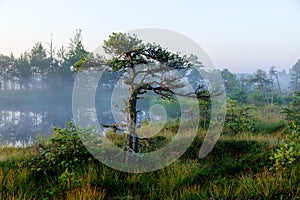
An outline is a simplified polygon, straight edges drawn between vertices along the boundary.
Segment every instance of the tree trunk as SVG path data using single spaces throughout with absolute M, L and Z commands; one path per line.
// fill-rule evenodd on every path
M 128 103 L 128 117 L 127 121 L 128 123 L 127 125 L 129 133 L 129 143 L 128 143 L 130 150 L 132 150 L 136 153 L 137 153 L 136 148 L 137 144 L 136 143 L 136 136 L 137 138 L 136 131 L 136 120 L 137 114 L 136 110 L 137 96 L 134 92 L 130 97 Z
M 261 81 L 259 86 L 261 93 L 263 97 L 266 101 L 268 104 L 269 102 L 269 101 L 263 88 L 263 84 Z
M 129 153 L 128 151 L 127 154 L 130 155 L 125 158 L 125 162 L 127 159 L 127 161 L 132 159 L 132 153 L 138 153 L 139 151 L 139 139 L 137 136 L 136 131 L 137 111 L 136 109 L 138 96 L 137 92 L 135 90 L 134 86 L 135 70 L 136 69 L 132 68 L 131 81 L 131 83 L 129 89 L 130 95 L 127 104 L 127 128 L 129 133 L 128 142 Z
M 206 113 L 207 115 L 206 105 L 204 105 L 203 119 L 203 125 L 204 129 L 206 129 L 207 117 Z
M 271 105 L 273 105 L 274 97 L 274 82 L 272 78 L 271 79 L 272 83 L 271 90 L 271 96 L 272 94 L 271 99 Z
M 281 89 L 278 77 L 278 75 L 276 75 L 277 84 L 278 86 L 280 96 L 281 94 Z
M 295 85 L 295 92 L 299 91 L 298 90 L 299 85 L 298 81 L 299 73 L 296 74 Z

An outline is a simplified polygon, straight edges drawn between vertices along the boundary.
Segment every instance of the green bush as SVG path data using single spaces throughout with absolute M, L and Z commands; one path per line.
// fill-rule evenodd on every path
M 280 168 L 286 168 L 287 166 L 300 161 L 300 92 L 296 92 L 294 97 L 293 100 L 289 106 L 282 109 L 282 112 L 286 114 L 286 120 L 289 122 L 288 131 L 289 134 L 286 136 L 285 140 L 283 140 L 279 147 L 275 150 L 271 159 L 274 163 L 273 167 L 277 169 Z
M 279 148 L 276 149 L 273 154 L 270 158 L 274 163 L 273 167 L 277 169 L 280 168 L 286 168 L 287 166 L 300 161 L 300 125 L 295 126 L 295 123 L 292 123 L 289 128 L 291 133 L 287 135 L 284 141 L 280 144 Z
M 240 133 L 252 131 L 254 130 L 256 119 L 251 111 L 253 108 L 252 106 L 240 105 L 236 102 L 238 101 L 228 99 L 227 104 L 227 111 L 225 120 L 225 133 L 227 132 L 226 131 L 236 133 Z
M 47 142 L 43 144 L 39 143 L 36 147 L 38 151 L 37 155 L 33 157 L 25 162 L 35 174 L 39 177 L 39 175 L 59 175 L 65 173 L 66 171 L 71 173 L 71 172 L 81 168 L 85 164 L 94 160 L 92 156 L 85 147 L 82 142 L 79 135 L 91 135 L 93 129 L 81 129 L 73 124 L 72 122 L 67 122 L 65 128 L 59 128 L 55 127 L 53 128 L 54 136 Z M 101 142 L 99 140 L 99 145 Z
M 300 92 L 296 92 L 294 97 L 290 105 L 282 109 L 282 112 L 286 114 L 286 119 L 289 123 L 294 122 L 294 123 L 299 125 L 300 123 Z

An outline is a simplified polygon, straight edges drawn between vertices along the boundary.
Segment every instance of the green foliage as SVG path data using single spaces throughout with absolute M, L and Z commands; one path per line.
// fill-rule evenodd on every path
M 234 100 L 237 100 L 238 102 L 245 103 L 247 102 L 247 98 L 248 98 L 246 89 L 241 85 L 239 88 L 236 88 L 238 89 L 233 92 L 235 93 L 229 94 L 228 93 L 228 97 Z
M 155 105 L 157 104 L 163 106 L 166 111 L 167 117 L 170 118 L 176 118 L 180 117 L 181 113 L 181 109 L 180 105 L 178 101 L 169 101 L 162 99 L 153 98 L 151 101 L 150 105 Z
M 200 121 L 200 127 L 206 129 L 210 126 L 209 125 L 211 118 L 211 98 L 206 98 L 208 99 L 199 99 L 198 102 L 199 107 Z M 209 95 L 208 91 L 205 91 L 206 95 Z M 193 112 L 191 112 L 191 115 L 193 115 Z
M 260 120 L 259 120 L 255 123 L 255 127 L 254 128 L 256 133 L 262 134 L 265 133 L 276 133 L 276 132 L 284 130 L 286 126 L 286 122 L 285 124 L 284 121 L 268 121 L 267 119 L 262 121 Z
M 277 169 L 281 169 L 287 167 L 287 166 L 300 161 L 300 125 L 297 125 L 297 126 L 293 123 L 292 122 L 289 128 L 290 129 L 289 133 L 290 132 L 286 137 L 284 141 L 280 144 L 279 148 L 276 149 L 273 154 L 270 158 L 274 163 L 273 167 Z
M 254 130 L 255 122 L 256 124 L 256 119 L 251 111 L 254 108 L 251 106 L 243 105 L 239 105 L 236 101 L 228 99 L 227 110 L 225 121 L 225 131 L 236 133 L 240 133 L 252 131 Z
M 262 107 L 262 106 L 266 105 L 266 101 L 262 94 L 261 93 L 258 88 L 255 88 L 253 92 L 250 94 L 249 94 L 247 99 L 249 103 L 250 103 L 258 107 Z
M 225 69 L 221 71 L 221 75 L 224 83 L 224 86 L 226 90 L 226 96 L 227 96 L 232 99 L 241 102 L 245 102 L 247 98 L 246 90 L 245 89 L 241 83 L 240 80 L 238 80 L 237 76 L 229 71 L 228 69 Z
M 295 65 L 293 65 L 290 71 L 291 76 L 291 80 L 290 84 L 292 89 L 293 89 L 293 92 L 299 92 L 300 90 L 300 58 Z
M 112 169 L 103 165 L 99 162 L 92 162 L 82 163 L 76 169 L 66 168 L 62 170 L 57 167 L 60 173 L 52 174 L 40 174 L 33 170 L 27 165 L 19 167 L 19 159 L 15 160 L 0 161 L 0 199 L 299 199 L 300 189 L 300 165 L 295 164 L 290 167 L 283 170 L 272 171 L 268 170 L 270 163 L 268 158 L 273 151 L 265 142 L 258 138 L 250 138 L 245 135 L 227 135 L 222 137 L 217 143 L 215 147 L 209 155 L 202 159 L 198 159 L 198 153 L 204 138 L 205 134 L 198 135 L 190 148 L 179 160 L 168 166 L 157 171 L 146 173 L 127 173 Z M 110 134 L 110 139 L 119 141 L 116 135 Z M 155 137 L 159 140 L 163 139 L 160 137 Z M 262 137 L 267 135 L 265 134 L 259 136 Z M 36 177 L 37 174 L 41 175 Z
M 39 66 L 43 60 L 47 58 L 46 50 L 43 46 L 41 42 L 39 42 L 35 44 L 32 48 L 30 52 L 30 59 L 33 67 L 34 66 Z
M 147 68 L 151 69 L 151 65 L 155 66 L 158 62 L 163 65 L 175 69 L 186 69 L 190 67 L 192 62 L 196 62 L 195 58 L 191 59 L 184 55 L 182 56 L 177 53 L 173 53 L 167 49 L 161 47 L 161 46 L 154 43 L 152 44 L 149 43 L 145 44 L 134 35 L 119 33 L 114 33 L 109 36 L 109 39 L 104 41 L 104 45 L 103 47 L 104 51 L 112 56 L 112 58 L 105 60 L 110 68 L 115 71 L 124 70 L 131 74 L 133 72 L 127 70 L 130 68 L 132 69 L 141 64 L 143 65 L 147 64 Z M 161 69 L 162 70 L 157 71 L 149 72 L 153 74 L 165 71 Z M 147 90 L 157 91 L 146 86 Z
M 88 134 L 93 130 L 87 129 L 81 129 L 76 126 L 71 122 L 67 122 L 65 128 L 53 128 L 54 136 L 50 138 L 49 142 L 44 144 L 39 144 L 38 149 L 39 153 L 34 157 L 30 159 L 26 162 L 32 171 L 34 171 L 37 176 L 42 174 L 51 175 L 58 174 L 67 172 L 66 170 L 71 172 L 79 168 L 83 165 L 93 160 L 93 158 L 83 144 L 78 134 Z
M 123 75 L 119 74 L 124 78 L 124 83 L 128 86 L 129 98 L 123 100 L 126 106 L 125 113 L 127 116 L 126 127 L 130 136 L 127 143 L 124 144 L 126 149 L 132 149 L 136 152 L 139 152 L 139 144 L 131 141 L 136 139 L 137 109 L 138 100 L 144 95 L 149 92 L 169 101 L 175 101 L 175 97 L 177 94 L 174 93 L 173 88 L 181 89 L 185 87 L 185 83 L 182 82 L 185 72 L 190 68 L 192 63 L 197 61 L 196 57 L 189 58 L 186 56 L 179 53 L 174 53 L 165 48 L 155 43 L 149 43 L 145 44 L 135 35 L 120 33 L 114 33 L 108 37 L 110 38 L 104 41 L 103 49 L 110 57 L 104 59 L 108 71 L 124 72 Z M 166 76 L 166 73 L 173 69 L 181 70 L 182 73 L 177 75 Z M 165 102 L 165 106 L 173 107 L 174 106 Z M 171 117 L 176 117 L 177 114 L 173 112 Z M 136 79 L 140 74 L 142 78 L 140 80 Z M 185 96 L 189 95 L 183 93 L 178 95 Z M 140 67 L 146 67 L 143 69 Z M 174 110 L 176 111 L 176 106 Z
M 289 123 L 288 130 L 288 134 L 285 139 L 281 143 L 277 149 L 275 150 L 271 159 L 274 163 L 274 168 L 278 169 L 279 168 L 284 168 L 293 163 L 298 162 L 299 162 L 300 158 L 300 92 L 296 92 L 294 97 L 293 100 L 290 105 L 282 109 L 282 112 L 286 114 L 286 119 Z
M 83 57 L 89 54 L 84 48 L 82 41 L 81 30 L 76 30 L 76 34 L 70 41 L 70 42 L 66 51 L 63 47 L 57 52 L 53 49 L 52 38 L 49 44 L 49 51 L 45 48 L 41 42 L 35 43 L 33 47 L 27 52 L 22 53 L 19 58 L 15 58 L 11 53 L 11 56 L 4 56 L 0 54 L 0 89 L 7 90 L 19 90 L 40 89 L 52 89 L 56 90 L 73 86 L 74 74 L 71 67 L 79 60 Z
M 268 77 L 266 72 L 264 70 L 258 69 L 254 75 L 249 78 L 248 82 L 259 89 L 263 97 L 267 100 L 266 93 L 270 86 L 271 82 L 271 81 Z
M 111 130 L 107 130 L 109 131 L 106 131 L 105 136 L 117 146 L 121 148 L 123 147 L 126 136 L 126 134 L 118 134 L 115 132 Z
M 289 123 L 293 122 L 298 125 L 300 124 L 300 92 L 296 92 L 294 97 L 290 105 L 282 109 L 282 112 L 286 114 L 286 119 Z
M 58 76 L 56 79 L 58 79 L 60 84 L 67 86 L 73 86 L 73 75 L 75 72 L 71 70 L 71 66 L 73 66 L 79 61 L 83 58 L 84 58 L 89 54 L 84 48 L 82 40 L 81 29 L 77 29 L 74 37 L 70 39 L 70 43 L 68 45 L 68 51 L 65 52 L 63 49 L 60 56 L 62 58 L 60 65 Z
M 16 70 L 17 76 L 20 80 L 20 87 L 22 88 L 26 88 L 26 90 L 29 86 L 29 82 L 31 81 L 32 77 L 32 73 L 30 69 L 29 60 L 29 55 L 27 53 L 23 53 L 16 61 Z
M 142 40 L 138 39 L 136 35 L 132 35 L 125 33 L 112 33 L 109 37 L 109 39 L 104 41 L 104 47 L 103 45 L 104 51 L 108 54 L 112 54 L 110 55 L 118 56 L 134 50 L 136 50 L 142 47 Z
M 174 118 L 176 119 L 172 119 L 168 120 L 164 126 L 164 128 L 165 130 L 170 132 L 174 134 L 175 133 L 177 133 L 180 125 L 180 118 Z
M 286 127 L 286 123 L 284 120 L 284 114 L 280 111 L 282 110 L 282 106 L 276 105 L 266 105 L 261 107 L 260 107 L 254 111 L 254 114 L 257 120 L 256 124 L 255 125 L 255 132 L 259 134 L 267 133 L 268 134 L 272 134 L 274 135 L 279 132 L 284 130 Z

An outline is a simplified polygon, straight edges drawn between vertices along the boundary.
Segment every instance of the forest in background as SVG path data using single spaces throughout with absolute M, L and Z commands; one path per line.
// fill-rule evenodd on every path
M 73 87 L 74 81 L 77 71 L 73 66 L 82 58 L 90 54 L 83 46 L 81 30 L 77 30 L 75 35 L 70 40 L 66 47 L 63 46 L 57 50 L 54 46 L 52 39 L 44 45 L 42 42 L 38 42 L 30 49 L 21 54 L 18 58 L 13 55 L 4 55 L 0 54 L 0 83 L 1 97 L 6 96 L 8 97 L 10 92 L 22 94 L 22 91 L 48 91 L 58 92 L 65 89 L 69 90 Z M 293 93 L 300 90 L 300 59 L 292 66 L 287 66 L 287 70 L 277 71 L 275 66 L 270 66 L 268 71 L 258 69 L 254 74 L 243 74 L 241 73 L 235 74 L 226 69 L 220 70 L 226 89 L 227 96 L 242 103 L 263 104 L 285 104 L 291 101 Z

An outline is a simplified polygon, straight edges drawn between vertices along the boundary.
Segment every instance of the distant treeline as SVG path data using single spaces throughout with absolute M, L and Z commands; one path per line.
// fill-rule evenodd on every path
M 37 42 L 30 50 L 23 53 L 17 58 L 12 54 L 8 56 L 0 54 L 0 90 L 18 90 L 41 89 L 61 89 L 71 87 L 73 86 L 74 76 L 75 71 L 72 71 L 71 67 L 82 57 L 89 53 L 84 48 L 82 41 L 81 31 L 77 29 L 75 36 L 70 41 L 66 49 L 63 45 L 60 49 L 56 50 L 55 49 L 51 38 L 47 49 L 41 42 Z
M 233 74 L 227 69 L 222 70 L 221 73 L 226 91 L 227 96 L 231 99 L 236 100 L 241 103 L 247 103 L 254 104 L 258 106 L 269 104 L 286 104 L 290 102 L 294 93 L 300 89 L 299 85 L 300 69 L 300 60 L 289 70 L 289 74 L 284 70 L 280 72 L 276 70 L 275 66 L 271 66 L 267 72 L 259 68 L 254 74 Z
M 81 30 L 76 30 L 76 34 L 70 40 L 66 48 L 63 45 L 60 49 L 56 50 L 51 39 L 46 48 L 41 42 L 37 42 L 30 50 L 23 53 L 17 58 L 12 54 L 8 56 L 0 54 L 0 90 L 3 94 L 8 91 L 25 91 L 38 89 L 45 90 L 61 91 L 63 89 L 68 89 L 72 88 L 74 82 L 74 78 L 77 72 L 73 67 L 82 57 L 86 56 L 91 53 L 86 51 L 83 45 L 82 40 Z M 291 99 L 293 93 L 300 90 L 300 59 L 298 62 L 290 68 L 288 72 L 284 71 L 278 72 L 273 65 L 266 71 L 259 69 L 256 73 L 250 74 L 233 74 L 227 68 L 220 71 L 223 78 L 227 94 L 230 98 L 244 103 L 267 104 L 280 104 L 285 103 Z M 104 87 L 113 87 L 113 76 L 107 76 L 105 80 L 101 81 Z

